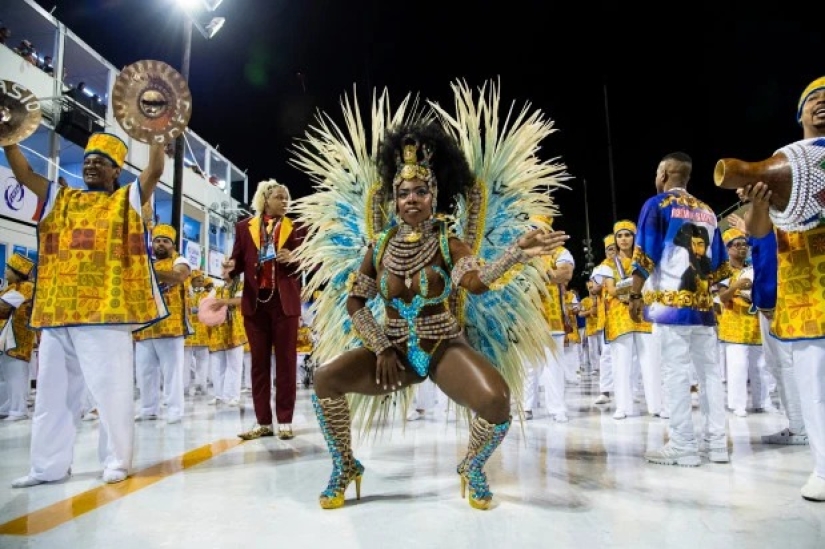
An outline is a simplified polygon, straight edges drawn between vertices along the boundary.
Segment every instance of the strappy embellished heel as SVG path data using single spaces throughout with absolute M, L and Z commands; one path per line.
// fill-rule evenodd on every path
M 348 403 L 345 396 L 336 398 L 320 399 L 314 394 L 312 400 L 316 415 L 333 461 L 333 470 L 327 487 L 321 494 L 319 498 L 319 505 L 325 509 L 334 509 L 342 507 L 345 503 L 345 493 L 350 483 L 355 482 L 356 494 L 356 499 L 360 500 L 360 490 L 362 477 L 365 469 L 361 463 L 354 458 L 351 446 L 350 417 Z
M 509 429 L 511 422 L 510 420 L 500 424 L 492 424 L 476 415 L 471 425 L 470 440 L 467 454 L 457 468 L 460 479 L 461 498 L 464 498 L 469 485 L 468 501 L 471 507 L 485 511 L 491 507 L 493 494 L 490 490 L 483 467 L 497 447 L 501 444 Z

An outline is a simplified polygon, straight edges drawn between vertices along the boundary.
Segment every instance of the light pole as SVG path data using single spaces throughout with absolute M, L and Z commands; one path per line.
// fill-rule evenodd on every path
M 200 33 L 208 40 L 214 37 L 224 24 L 225 19 L 221 17 L 215 17 L 204 27 L 191 15 L 192 0 L 177 0 L 184 11 L 183 53 L 180 73 L 188 85 L 190 65 L 192 30 L 193 26 L 197 27 Z M 178 244 L 179 252 L 182 252 L 183 239 L 182 234 L 182 213 L 184 153 L 185 140 L 183 131 L 175 140 L 171 219 L 171 224 L 175 229 L 178 235 Z M 222 0 L 203 0 L 203 5 L 208 11 L 212 12 L 221 4 Z
M 178 235 L 178 251 L 182 253 L 182 209 L 183 185 L 184 131 L 175 139 L 174 158 L 174 168 L 173 177 L 171 223 Z M 192 24 L 188 16 L 184 18 L 183 49 L 183 55 L 181 65 L 181 75 L 188 85 L 191 53 Z

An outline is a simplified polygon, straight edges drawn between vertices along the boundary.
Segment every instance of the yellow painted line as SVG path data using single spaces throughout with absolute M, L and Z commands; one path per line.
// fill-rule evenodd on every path
M 124 481 L 116 484 L 105 484 L 30 513 L 0 525 L 0 535 L 34 535 L 42 533 L 75 519 L 82 515 L 158 482 L 174 474 L 195 466 L 237 446 L 245 441 L 238 439 L 223 439 L 207 445 L 194 449 L 174 458 L 164 461 L 138 472 Z

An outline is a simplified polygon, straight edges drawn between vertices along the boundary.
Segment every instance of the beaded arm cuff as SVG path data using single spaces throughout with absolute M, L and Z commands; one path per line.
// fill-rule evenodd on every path
M 492 262 L 483 266 L 480 270 L 479 277 L 480 281 L 488 287 L 506 273 L 509 269 L 518 264 L 527 263 L 529 258 L 517 243 L 512 243 L 501 256 Z
M 357 274 L 349 294 L 351 297 L 371 299 L 377 295 L 378 291 L 376 280 L 366 275 L 359 271 Z
M 466 256 L 459 259 L 456 263 L 451 273 L 451 278 L 452 282 L 456 287 L 460 286 L 461 281 L 468 272 L 475 271 L 481 271 L 482 268 L 480 263 L 476 257 L 472 256 Z
M 368 307 L 363 307 L 352 315 L 352 324 L 357 333 L 368 349 L 372 351 L 377 355 L 393 346 L 381 327 L 375 319 L 371 311 Z

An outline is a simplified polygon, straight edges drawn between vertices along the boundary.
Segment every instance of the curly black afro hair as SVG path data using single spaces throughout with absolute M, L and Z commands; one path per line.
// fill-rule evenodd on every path
M 393 180 L 397 172 L 396 155 L 401 153 L 403 146 L 410 138 L 429 146 L 433 152 L 431 162 L 438 189 L 437 213 L 451 213 L 456 197 L 465 193 L 471 188 L 474 178 L 466 158 L 454 140 L 446 134 L 438 123 L 433 123 L 400 126 L 388 132 L 384 137 L 379 147 L 378 160 L 379 173 L 386 196 L 393 196 Z

